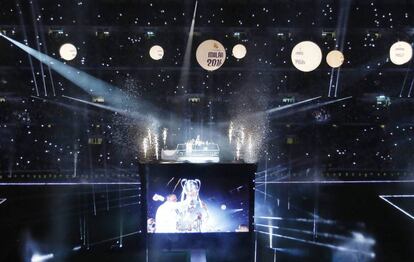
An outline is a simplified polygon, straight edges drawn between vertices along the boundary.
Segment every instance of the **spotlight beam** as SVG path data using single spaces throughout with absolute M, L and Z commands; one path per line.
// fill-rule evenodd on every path
M 124 93 L 116 87 L 104 81 L 63 63 L 57 60 L 23 44 L 0 33 L 0 36 L 9 41 L 44 64 L 46 64 L 63 77 L 81 88 L 86 92 L 92 95 L 103 96 L 111 104 L 115 106 L 133 108 L 138 110 L 139 109 L 146 112 L 155 112 L 159 110 L 143 100 L 137 102 L 133 101 Z M 145 120 L 155 120 L 147 113 L 137 113 L 134 115 Z
M 46 39 L 45 38 L 45 34 L 44 30 L 40 30 L 40 38 L 41 38 L 43 50 L 44 50 L 45 54 L 48 54 L 47 43 Z M 46 65 L 49 74 L 51 86 L 52 88 L 53 96 L 56 96 L 56 94 L 54 82 L 52 72 L 50 66 Z M 37 28 L 42 26 L 42 16 L 41 16 L 37 18 L 39 19 L 34 20 L 34 26 L 36 30 L 38 30 Z M 33 16 L 34 14 L 34 7 L 36 12 L 36 13 L 40 13 L 39 11 L 38 4 L 37 2 L 33 2 L 32 6 L 31 4 L 32 12 Z M 38 43 L 38 39 L 36 36 L 36 40 Z M 38 37 L 39 35 L 38 33 L 37 33 L 36 34 Z M 44 79 L 43 75 L 42 74 L 42 79 Z
M 312 231 L 306 230 L 302 230 L 291 228 L 281 227 L 277 226 L 273 226 L 269 225 L 255 223 L 257 224 L 254 225 L 262 227 L 271 228 L 275 229 L 288 231 L 305 234 L 308 235 L 314 235 L 314 232 Z M 353 239 L 352 238 L 341 235 L 334 234 L 328 233 L 317 233 L 316 235 L 321 237 L 328 238 L 336 239 L 340 240 L 344 240 L 348 241 Z
M 49 103 L 55 105 L 60 106 L 66 108 L 70 110 L 74 110 L 79 111 L 84 109 L 75 106 L 71 106 L 71 105 L 55 101 L 51 100 L 41 97 L 35 96 L 31 96 L 33 99 L 40 100 L 40 101 Z
M 375 253 L 371 252 L 362 251 L 362 250 L 353 249 L 342 246 L 338 246 L 330 244 L 307 240 L 288 236 L 277 234 L 272 234 L 267 232 L 261 231 L 256 231 L 258 230 L 254 231 L 263 234 L 274 236 L 280 238 L 291 240 L 304 243 L 318 246 L 322 247 L 326 247 L 332 249 L 345 252 L 356 253 L 362 254 L 371 257 L 375 257 Z
M 352 98 L 352 96 L 348 96 L 348 97 L 341 98 L 334 100 L 325 102 L 320 105 L 322 106 L 327 105 L 343 101 L 347 100 Z
M 412 91 L 414 83 L 414 76 L 411 82 L 409 91 L 408 96 L 409 99 L 411 96 Z
M 140 206 L 141 202 L 135 200 L 138 199 L 139 201 L 139 195 L 135 195 L 137 196 L 132 196 L 124 197 L 117 199 L 110 199 L 111 204 L 106 207 L 102 206 L 106 200 L 103 199 L 98 201 L 99 206 L 96 210 L 97 213 L 105 212 L 110 209 L 126 207 L 131 206 Z M 84 203 L 80 204 L 75 207 L 70 207 L 63 209 L 57 214 L 48 215 L 47 218 L 53 220 L 57 220 L 62 217 L 68 216 L 72 216 L 77 214 L 79 215 L 83 214 L 84 215 L 93 214 L 92 205 L 89 201 L 88 203 Z M 20 217 L 25 221 L 29 222 L 30 221 L 38 221 L 42 219 L 45 215 L 40 211 L 32 212 L 30 217 Z M 6 221 L 8 225 L 13 226 L 18 223 L 11 218 Z M 129 201 L 123 204 L 120 203 L 121 199 L 124 202 Z M 116 201 L 117 203 L 113 203 Z
M 404 79 L 400 92 L 399 97 L 403 97 L 402 96 L 404 89 L 405 86 L 408 79 L 409 73 L 411 72 L 411 68 L 413 64 L 413 60 L 411 60 L 409 65 L 407 69 L 406 68 L 406 73 Z M 414 81 L 414 78 L 413 79 Z M 412 84 L 411 85 L 412 87 Z
M 267 182 L 267 176 L 271 176 L 277 174 L 281 174 L 279 173 L 283 172 L 287 170 L 287 168 L 278 167 L 278 169 L 276 170 L 270 171 L 266 174 L 267 173 L 263 174 L 265 175 L 257 176 L 257 172 L 256 175 L 255 181 L 258 182 L 256 181 L 261 181 L 266 180 Z M 281 178 L 277 178 L 277 180 L 282 180 Z M 288 175 L 284 176 L 283 178 L 287 176 L 290 176 Z
M 83 185 L 139 185 L 142 183 L 138 182 L 2 182 L 1 181 L 0 186 L 64 186 Z
M 283 106 L 279 107 L 275 107 L 262 112 L 258 112 L 247 115 L 246 118 L 255 118 L 260 117 L 264 114 L 266 114 L 272 117 L 274 117 L 272 114 L 285 110 L 304 104 L 311 102 L 318 99 L 322 98 L 322 96 L 317 96 L 319 97 L 316 97 L 304 100 L 296 103 Z M 222 125 L 229 125 L 229 124 L 228 120 L 227 122 L 222 122 L 218 124 Z
M 263 170 L 259 171 L 255 173 L 256 175 L 268 172 L 275 170 L 281 169 L 280 168 L 279 164 L 278 166 L 269 167 Z
M 272 184 L 268 182 L 277 181 L 283 180 L 290 177 L 291 175 L 289 174 L 287 175 L 286 175 L 282 177 L 278 178 L 274 180 L 268 181 L 259 182 L 255 182 L 255 189 L 257 190 L 258 187 L 265 186 L 265 189 L 267 184 Z
M 179 87 L 186 86 L 188 82 L 188 74 L 190 69 L 191 57 L 192 45 L 194 33 L 195 21 L 198 3 L 196 0 L 192 19 L 192 20 L 188 37 L 187 42 L 186 48 L 184 56 L 183 65 L 181 69 L 181 73 L 179 83 Z
M 305 111 L 310 110 L 324 106 L 340 102 L 351 99 L 353 97 L 351 96 L 347 96 L 349 97 L 341 98 L 337 99 L 320 103 L 307 106 L 299 109 L 293 112 L 286 112 L 282 114 L 277 114 L 279 115 L 272 116 L 272 118 L 277 118 L 286 117 L 286 116 L 300 112 L 304 112 Z M 303 100 L 302 102 L 304 102 Z
M 298 112 L 301 112 L 313 109 L 332 104 L 340 102 L 351 99 L 353 97 L 351 96 L 347 96 L 349 97 L 341 98 L 324 102 L 313 105 L 308 106 L 300 109 L 294 113 Z
M 38 39 L 39 34 L 36 20 L 35 15 L 34 7 L 34 3 L 32 3 L 30 4 L 31 10 L 31 14 L 33 25 L 33 27 L 35 35 L 35 39 L 37 50 L 40 54 L 42 54 L 40 51 L 40 46 L 39 37 Z M 44 72 L 43 63 L 39 58 L 40 63 L 41 79 L 43 84 L 44 90 L 44 95 L 47 96 L 48 96 L 45 78 L 44 76 Z M 33 50 L 35 51 L 34 48 Z
M 255 192 L 261 193 L 262 194 L 268 197 L 274 198 L 273 197 L 271 194 L 265 193 L 265 192 L 260 190 L 256 188 L 255 187 Z
M 18 0 L 16 1 L 16 5 L 19 15 L 19 20 L 22 27 L 22 31 L 24 39 L 28 40 L 28 37 L 26 29 L 25 24 L 20 6 L 20 1 Z M 32 73 L 32 77 L 36 92 L 37 97 L 38 96 L 40 95 L 36 77 L 34 70 L 33 62 L 32 58 L 30 54 L 27 54 L 27 55 L 29 62 L 30 68 Z
M 338 36 L 336 40 L 336 45 L 339 49 L 342 53 L 343 52 L 348 26 L 349 15 L 351 6 L 351 1 L 345 1 L 342 5 L 340 9 L 340 13 L 338 19 L 337 29 L 336 32 L 338 32 Z M 336 71 L 337 72 L 335 76 L 336 78 L 334 97 L 337 97 L 338 92 L 338 88 L 341 70 L 340 66 Z M 329 89 L 329 93 L 330 91 L 331 93 L 333 73 L 331 77 Z M 335 70 L 332 70 L 332 74 L 333 72 L 334 73 Z
M 329 86 L 328 93 L 328 97 L 331 97 L 331 93 L 333 78 L 334 78 L 335 68 L 332 68 L 331 71 Z
M 379 195 L 380 198 L 386 202 L 399 211 L 406 215 L 412 219 L 414 219 L 414 216 L 409 213 L 393 203 L 389 200 L 386 198 L 414 198 L 414 195 Z
M 307 184 L 361 184 L 382 183 L 414 183 L 414 180 L 347 180 L 316 180 L 314 181 L 276 181 L 260 182 L 256 182 L 256 184 Z
M 82 103 L 86 104 L 103 109 L 114 112 L 124 115 L 128 115 L 131 116 L 131 113 L 126 110 L 124 110 L 118 109 L 113 107 L 100 104 L 95 103 L 77 98 L 72 97 L 64 95 L 61 96 L 64 97 L 64 98 Z
M 43 262 L 51 259 L 54 258 L 54 254 L 53 253 L 44 255 L 42 255 L 35 253 L 37 254 L 33 254 L 33 256 L 32 256 L 30 261 L 33 262 Z
M 288 218 L 278 217 L 260 216 L 255 216 L 255 220 L 256 218 L 259 219 L 275 220 L 282 221 L 291 221 L 307 223 L 314 223 L 314 219 L 300 218 Z M 324 219 L 317 218 L 317 222 L 319 223 L 331 225 L 335 225 L 336 223 L 336 221 Z
M 124 238 L 130 236 L 137 234 L 139 234 L 142 232 L 140 231 L 136 231 L 129 233 L 121 235 L 123 236 L 119 236 L 103 240 L 96 242 L 91 243 L 90 246 L 94 246 L 104 243 L 109 242 L 111 241 L 120 239 L 120 237 Z
M 385 198 L 414 198 L 414 195 L 381 195 L 378 197 Z
M 265 111 L 265 113 L 270 114 L 272 114 L 276 112 L 288 109 L 302 104 L 308 103 L 315 100 L 319 99 L 323 96 L 319 96 L 317 97 L 316 97 L 305 100 L 292 104 L 280 107 L 273 108 Z
M 137 185 L 131 185 L 132 186 L 126 188 L 118 189 L 118 187 L 110 187 L 112 188 L 106 192 L 110 193 L 117 192 L 121 192 L 132 193 L 129 191 L 137 191 Z M 23 196 L 19 198 L 23 200 L 28 199 L 33 197 L 37 197 L 41 195 L 50 198 L 52 198 L 56 196 L 56 194 L 52 193 L 48 193 L 50 194 L 30 194 L 30 196 Z M 76 194 L 81 196 L 85 195 L 89 195 L 90 193 L 89 187 L 85 186 L 86 187 L 80 187 L 80 189 Z M 68 196 L 73 195 L 72 193 L 66 193 L 62 195 Z M 0 198 L 0 205 L 2 200 L 2 199 L 6 199 L 4 198 Z M 128 186 L 130 186 L 129 185 L 125 185 Z

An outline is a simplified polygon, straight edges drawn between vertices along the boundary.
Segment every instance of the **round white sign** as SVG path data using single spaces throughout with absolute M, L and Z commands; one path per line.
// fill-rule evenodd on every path
M 304 41 L 297 44 L 293 49 L 291 55 L 291 59 L 294 66 L 299 70 L 303 72 L 310 72 L 314 70 L 321 64 L 322 58 L 322 52 L 319 46 L 313 42 L 309 41 Z
M 334 51 L 329 52 L 326 58 L 327 63 L 330 67 L 334 68 L 338 68 L 339 67 L 343 64 L 344 60 L 344 56 L 342 52 L 337 50 L 332 50 Z
M 244 58 L 246 56 L 247 50 L 245 46 L 241 44 L 238 44 L 234 46 L 232 50 L 232 53 L 235 58 L 240 59 Z
M 161 46 L 157 45 L 155 45 L 150 48 L 149 53 L 150 57 L 154 60 L 159 60 L 163 58 L 164 54 L 164 50 Z
M 411 44 L 408 43 L 403 41 L 400 41 L 393 44 L 390 49 L 390 61 L 396 65 L 402 65 L 408 62 L 412 59 L 413 54 L 413 50 Z
M 77 55 L 77 51 L 76 47 L 73 44 L 67 43 L 61 46 L 59 50 L 59 55 L 60 53 L 61 58 L 67 61 L 73 60 Z
M 219 42 L 215 40 L 206 40 L 199 45 L 196 51 L 196 57 L 197 61 L 202 68 L 209 71 L 214 71 L 221 67 L 225 63 L 226 54 L 224 46 Z

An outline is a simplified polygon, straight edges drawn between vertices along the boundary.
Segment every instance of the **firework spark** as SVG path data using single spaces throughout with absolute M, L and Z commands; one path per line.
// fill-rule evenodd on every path
M 233 133 L 234 129 L 233 122 L 230 122 L 230 126 L 228 132 L 229 142 L 231 145 L 232 141 Z
M 159 145 L 158 138 L 158 134 L 154 134 L 153 139 L 154 137 L 154 143 L 155 157 L 157 161 L 159 158 Z
M 242 126 L 240 129 L 240 140 L 242 141 L 240 141 L 243 146 L 245 142 L 245 128 Z
M 143 140 L 143 146 L 144 154 L 144 158 L 147 158 L 148 144 L 148 139 L 146 136 Z
M 152 133 L 150 128 L 148 128 L 148 138 L 149 144 L 151 147 L 152 143 Z
M 166 128 L 164 128 L 162 133 L 163 141 L 163 147 L 166 148 L 166 144 L 167 138 L 168 129 Z
M 241 139 L 237 139 L 236 146 L 236 160 L 240 160 L 241 147 L 242 147 Z
M 252 136 L 250 133 L 248 136 L 248 145 L 247 150 L 248 148 L 248 154 L 249 158 L 252 158 L 253 154 L 253 149 Z

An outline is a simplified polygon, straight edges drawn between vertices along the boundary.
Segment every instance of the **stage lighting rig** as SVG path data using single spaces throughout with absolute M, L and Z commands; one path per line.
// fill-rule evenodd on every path
M 110 32 L 108 28 L 98 28 L 95 33 L 96 36 L 100 39 L 104 39 L 110 37 Z
M 291 145 L 297 144 L 299 143 L 298 138 L 296 135 L 287 135 L 286 138 L 286 144 Z
M 234 32 L 233 35 L 233 37 L 239 39 L 239 40 L 246 39 L 247 37 L 245 32 Z
M 248 42 L 247 32 L 246 34 L 246 32 L 242 32 L 236 31 L 238 32 L 233 32 L 233 38 L 237 39 L 239 43 L 240 42 Z
M 287 96 L 282 98 L 282 103 L 285 104 L 293 104 L 297 101 L 296 100 L 295 96 Z
M 103 141 L 103 139 L 102 138 L 94 137 L 92 139 L 92 137 L 88 139 L 88 144 L 93 145 L 101 145 Z
M 334 39 L 336 36 L 336 32 L 331 30 L 323 30 L 322 33 L 322 37 L 327 38 Z
M 54 38 L 59 38 L 64 36 L 64 32 L 63 28 L 51 27 L 50 27 L 48 31 L 49 36 L 50 36 Z
M 391 98 L 387 96 L 383 95 L 380 95 L 376 97 L 376 104 L 379 106 L 385 107 L 389 107 L 391 104 Z
M 105 101 L 104 97 L 102 96 L 96 96 L 92 97 L 92 102 L 97 103 L 104 103 Z
M 286 40 L 291 37 L 292 33 L 291 35 L 291 32 L 285 31 L 278 31 L 276 35 L 279 40 Z
M 220 149 L 218 144 L 206 141 L 202 141 L 198 135 L 197 138 L 190 140 L 183 144 L 178 144 L 175 150 L 161 150 L 161 159 L 166 162 L 199 163 L 217 163 L 221 160 L 219 159 Z
M 189 99 L 188 97 L 188 102 L 191 103 L 198 103 L 202 100 L 201 99 L 200 97 L 190 97 Z
M 33 262 L 42 262 L 53 259 L 54 258 L 54 254 L 50 254 L 42 255 L 35 253 L 37 254 L 33 254 L 33 256 L 32 256 L 30 261 Z
M 151 39 L 155 37 L 155 32 L 153 31 L 147 31 L 145 35 L 147 39 Z
M 0 35 L 8 36 L 12 36 L 16 34 L 16 32 L 14 28 L 8 27 L 9 28 L 4 27 L 0 27 Z
M 375 39 L 376 40 L 380 39 L 382 36 L 382 34 L 380 32 L 376 31 L 368 31 L 367 33 L 367 37 L 371 37 Z

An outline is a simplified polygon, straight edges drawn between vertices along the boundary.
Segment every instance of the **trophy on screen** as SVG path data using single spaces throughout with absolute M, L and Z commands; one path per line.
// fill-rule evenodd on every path
M 201 181 L 198 179 L 190 180 L 192 179 L 182 179 L 181 182 L 182 189 L 180 205 L 179 213 L 177 223 L 177 230 L 181 232 L 202 232 L 206 231 L 207 222 L 209 217 L 208 210 L 206 205 L 200 198 L 199 193 L 201 186 Z

